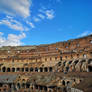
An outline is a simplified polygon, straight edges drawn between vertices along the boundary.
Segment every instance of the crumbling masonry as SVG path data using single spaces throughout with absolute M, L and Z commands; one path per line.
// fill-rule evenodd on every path
M 21 46 L 9 47 L 11 46 L 5 47 L 1 47 L 0 50 L 0 92 L 68 92 L 66 88 L 66 86 L 71 87 L 74 85 L 79 84 L 82 80 L 82 78 L 75 77 L 69 78 L 71 77 L 67 77 L 67 78 L 63 76 L 62 78 L 59 76 L 55 76 L 56 73 L 62 73 L 64 74 L 76 72 L 92 72 L 92 35 L 89 35 L 89 36 L 77 39 L 65 41 L 63 42 L 58 42 L 53 44 L 49 44 L 36 46 Z M 43 73 L 40 76 L 39 74 Z M 49 80 L 49 81 L 46 80 L 50 79 Z M 47 74 L 46 76 L 44 75 Z M 80 91 L 75 91 L 78 92 Z M 81 90 L 80 92 L 82 92 Z M 38 77 L 37 75 L 38 74 Z M 50 74 L 52 75 L 49 75 Z M 33 76 L 34 75 L 36 76 Z

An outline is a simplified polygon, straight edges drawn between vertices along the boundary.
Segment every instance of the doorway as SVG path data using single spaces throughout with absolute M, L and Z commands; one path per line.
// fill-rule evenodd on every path
M 88 71 L 91 72 L 92 72 L 92 66 L 88 66 Z

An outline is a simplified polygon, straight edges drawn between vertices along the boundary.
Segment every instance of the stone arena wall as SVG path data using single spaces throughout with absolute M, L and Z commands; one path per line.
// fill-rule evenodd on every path
M 0 70 L 5 72 L 8 71 L 7 69 L 9 69 L 9 72 L 12 69 L 18 70 L 18 71 L 24 68 L 24 69 L 26 68 L 25 72 L 26 71 L 31 71 L 30 69 L 34 68 L 34 71 L 43 71 L 45 68 L 46 72 L 50 67 L 54 70 L 52 71 L 73 71 L 75 69 L 77 71 L 91 71 L 92 59 L 92 35 L 89 35 L 89 36 L 77 39 L 65 41 L 63 42 L 59 42 L 52 44 L 43 45 L 35 46 L 25 46 L 7 47 L 1 47 L 0 50 Z M 58 64 L 61 63 L 61 65 Z M 90 69 L 87 68 L 91 67 L 90 68 Z M 41 69 L 43 70 L 38 70 Z

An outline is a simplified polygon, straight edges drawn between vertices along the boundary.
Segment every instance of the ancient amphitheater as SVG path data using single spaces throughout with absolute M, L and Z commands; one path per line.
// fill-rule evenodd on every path
M 5 47 L 1 47 L 0 50 L 0 92 L 92 92 L 92 35 L 90 35 L 88 36 L 76 39 L 60 42 L 55 43 L 51 44 L 40 45 L 36 46 L 21 46 L 9 47 L 11 46 Z

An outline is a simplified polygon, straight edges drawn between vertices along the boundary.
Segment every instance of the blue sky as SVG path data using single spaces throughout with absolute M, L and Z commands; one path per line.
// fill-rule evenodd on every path
M 55 42 L 67 40 L 76 38 L 92 34 L 92 0 L 0 0 L 0 47 L 3 46 L 8 46 L 27 45 L 37 45 L 42 44 L 55 43 Z

